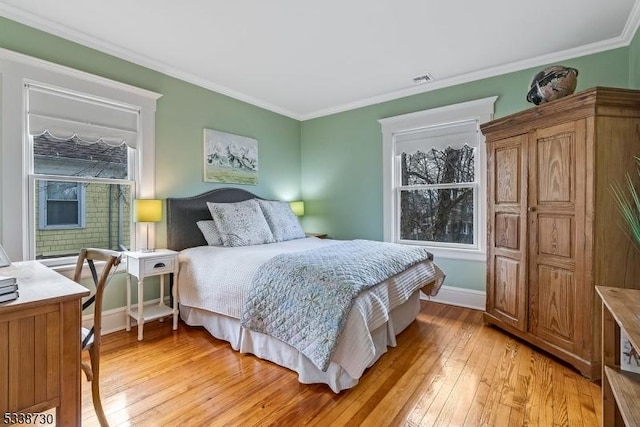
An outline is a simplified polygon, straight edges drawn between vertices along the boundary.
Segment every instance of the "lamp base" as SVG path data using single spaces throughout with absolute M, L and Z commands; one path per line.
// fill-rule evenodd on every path
M 141 249 L 140 252 L 145 253 L 155 252 L 155 249 L 149 247 L 149 223 L 147 223 L 146 226 L 146 248 Z

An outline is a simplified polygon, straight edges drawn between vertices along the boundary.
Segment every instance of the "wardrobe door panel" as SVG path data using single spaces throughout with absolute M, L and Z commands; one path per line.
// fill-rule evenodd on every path
M 538 251 L 539 255 L 553 256 L 565 259 L 572 259 L 574 247 L 572 244 L 574 240 L 572 231 L 576 228 L 572 224 L 572 218 L 569 216 L 538 215 Z
M 489 224 L 488 273 L 487 312 L 501 321 L 523 331 L 527 329 L 526 254 L 526 174 L 527 163 L 526 134 L 488 144 L 488 218 Z
M 494 292 L 495 300 L 493 309 L 495 313 L 509 320 L 514 324 L 518 324 L 519 318 L 525 315 L 525 309 L 520 301 L 523 300 L 523 288 L 518 286 L 513 286 L 518 282 L 520 274 L 520 263 L 512 259 L 500 257 L 496 257 L 495 262 L 495 273 Z
M 584 243 L 584 156 L 585 142 L 584 121 L 577 121 L 551 127 L 539 129 L 529 139 L 529 184 L 528 231 L 531 244 L 529 248 L 529 296 L 530 302 L 529 331 L 540 338 L 568 351 L 575 352 L 582 335 L 580 297 L 587 289 L 583 291 L 583 251 L 577 251 Z
M 576 291 L 574 273 L 570 271 L 546 265 L 538 265 L 538 282 L 536 287 L 538 308 L 532 315 L 537 317 L 535 323 L 537 336 L 568 350 L 572 350 L 575 333 L 574 325 L 576 312 L 575 301 Z
M 537 204 L 553 204 L 559 202 L 571 203 L 574 198 L 574 189 L 573 185 L 575 177 L 574 171 L 574 161 L 575 135 L 572 129 L 567 129 L 566 131 L 562 130 L 559 134 L 538 138 L 536 142 L 537 166 Z

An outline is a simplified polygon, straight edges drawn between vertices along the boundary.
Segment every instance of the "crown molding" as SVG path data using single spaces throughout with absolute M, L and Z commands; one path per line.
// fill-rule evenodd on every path
M 640 27 L 640 1 L 636 1 L 622 32 L 621 37 L 625 42 L 627 47 L 630 44 L 634 37 Z
M 65 75 L 118 90 L 125 91 L 149 99 L 156 100 L 163 96 L 161 94 L 151 91 L 96 75 L 34 57 L 6 49 L 0 47 L 0 60 L 5 60 L 30 66 Z
M 401 98 L 484 79 L 565 60 L 627 46 L 630 44 L 640 25 L 640 2 L 636 1 L 621 35 L 607 40 L 583 46 L 508 64 L 475 71 L 388 93 L 337 106 L 308 113 L 295 112 L 256 98 L 182 71 L 172 66 L 88 35 L 51 22 L 14 7 L 0 3 L 0 14 L 8 18 L 26 25 L 97 50 L 101 52 L 133 63 L 221 94 L 299 121 L 304 121 L 339 113 Z

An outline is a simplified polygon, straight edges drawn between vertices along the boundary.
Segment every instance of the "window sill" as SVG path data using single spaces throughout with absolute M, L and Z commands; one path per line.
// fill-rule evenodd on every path
M 424 247 L 434 255 L 434 259 L 450 259 L 470 261 L 485 262 L 487 259 L 486 252 L 482 251 L 467 249 L 457 249 L 447 248 L 418 244 L 414 242 L 406 241 L 402 241 L 397 243 L 420 246 Z
M 484 262 L 487 260 L 486 253 L 477 251 L 472 251 L 449 249 L 427 247 L 430 252 L 434 254 L 434 259 L 444 258 L 442 259 L 451 259 L 471 261 Z
M 75 269 L 75 264 L 64 264 L 66 265 L 49 266 L 51 269 L 71 279 L 73 279 L 73 277 Z
M 76 266 L 75 260 L 73 263 L 68 263 L 57 265 L 48 265 L 48 267 L 66 277 L 73 280 Z M 117 269 L 114 269 L 113 273 L 115 274 L 125 272 L 127 271 L 126 257 L 123 257 L 121 262 Z M 81 276 L 81 279 L 90 278 L 91 274 L 90 270 L 87 264 L 85 262 Z M 96 261 L 95 264 L 99 275 L 101 271 L 101 266 L 105 263 Z M 44 262 L 43 264 L 47 266 Z

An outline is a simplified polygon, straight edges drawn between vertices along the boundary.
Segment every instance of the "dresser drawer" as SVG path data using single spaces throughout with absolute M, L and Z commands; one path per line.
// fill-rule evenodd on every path
M 175 256 L 168 256 L 164 257 L 154 257 L 153 259 L 143 260 L 143 264 L 142 269 L 144 276 L 148 276 L 164 274 L 174 272 L 175 268 L 174 264 L 175 260 Z

